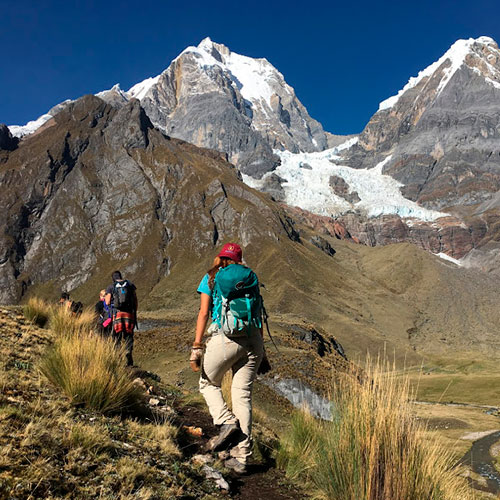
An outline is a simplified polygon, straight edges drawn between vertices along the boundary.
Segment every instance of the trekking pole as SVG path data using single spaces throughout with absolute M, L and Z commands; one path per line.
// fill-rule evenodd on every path
M 279 353 L 279 350 L 270 332 L 269 326 L 268 323 L 268 316 L 267 312 L 263 303 L 262 302 L 262 307 L 264 323 L 265 323 L 268 334 L 277 352 Z

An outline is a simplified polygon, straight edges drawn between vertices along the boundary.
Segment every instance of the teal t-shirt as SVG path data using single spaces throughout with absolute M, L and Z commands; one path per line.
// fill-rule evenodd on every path
M 210 288 L 208 283 L 209 279 L 209 276 L 210 275 L 206 274 L 201 281 L 198 287 L 197 292 L 206 294 L 210 296 L 212 296 L 212 291 Z
M 210 275 L 206 274 L 201 281 L 198 287 L 197 292 L 199 293 L 203 293 L 210 296 L 212 300 L 211 299 L 211 304 L 212 318 L 214 321 L 214 310 L 216 310 L 215 306 L 219 304 L 220 299 L 221 298 L 217 297 L 214 298 L 212 291 L 209 286 L 209 276 Z

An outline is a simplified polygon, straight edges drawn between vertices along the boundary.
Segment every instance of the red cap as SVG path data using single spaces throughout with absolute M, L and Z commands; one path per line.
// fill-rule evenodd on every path
M 228 243 L 223 246 L 221 251 L 219 252 L 218 257 L 225 257 L 230 259 L 238 263 L 242 261 L 242 252 L 241 248 L 238 244 L 234 243 Z

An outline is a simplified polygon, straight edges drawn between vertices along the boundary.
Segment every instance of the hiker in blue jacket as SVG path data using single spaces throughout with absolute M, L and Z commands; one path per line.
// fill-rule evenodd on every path
M 230 458 L 225 461 L 225 465 L 238 473 L 245 473 L 252 448 L 251 437 L 252 413 L 252 386 L 264 354 L 262 331 L 262 305 L 257 277 L 253 271 L 242 265 L 242 252 L 239 244 L 229 243 L 224 245 L 215 259 L 212 267 L 202 279 L 197 291 L 200 295 L 200 307 L 193 346 L 190 359 L 192 369 L 198 371 L 201 365 L 201 374 L 199 383 L 200 391 L 204 397 L 215 425 L 219 427 L 219 434 L 210 440 L 207 447 L 209 451 L 219 451 L 230 448 Z M 228 407 L 223 397 L 221 385 L 224 374 L 231 369 L 233 376 L 231 389 L 232 411 Z M 211 322 L 208 332 L 211 336 L 207 343 L 202 364 L 203 337 L 209 318 Z M 233 287 L 233 291 L 225 292 L 225 287 Z

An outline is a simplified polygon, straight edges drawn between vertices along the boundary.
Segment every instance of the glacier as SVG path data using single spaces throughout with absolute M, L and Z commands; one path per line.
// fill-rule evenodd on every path
M 383 167 L 391 160 L 390 155 L 371 169 L 357 169 L 343 165 L 340 152 L 354 145 L 358 139 L 353 138 L 338 146 L 322 152 L 308 153 L 292 153 L 288 151 L 274 151 L 280 158 L 281 164 L 272 172 L 266 174 L 259 181 L 243 174 L 243 181 L 251 187 L 259 189 L 263 188 L 268 177 L 274 173 L 286 181 L 282 185 L 285 195 L 285 203 L 307 210 L 318 215 L 333 217 L 352 212 L 360 212 L 369 217 L 375 217 L 383 215 L 397 215 L 403 218 L 414 218 L 425 221 L 433 221 L 439 218 L 448 216 L 449 214 L 427 209 L 404 197 L 400 192 L 401 183 L 389 176 L 382 173 Z M 360 199 L 358 203 L 351 203 L 334 193 L 330 186 L 330 176 L 340 176 L 349 186 L 351 192 L 357 192 Z

